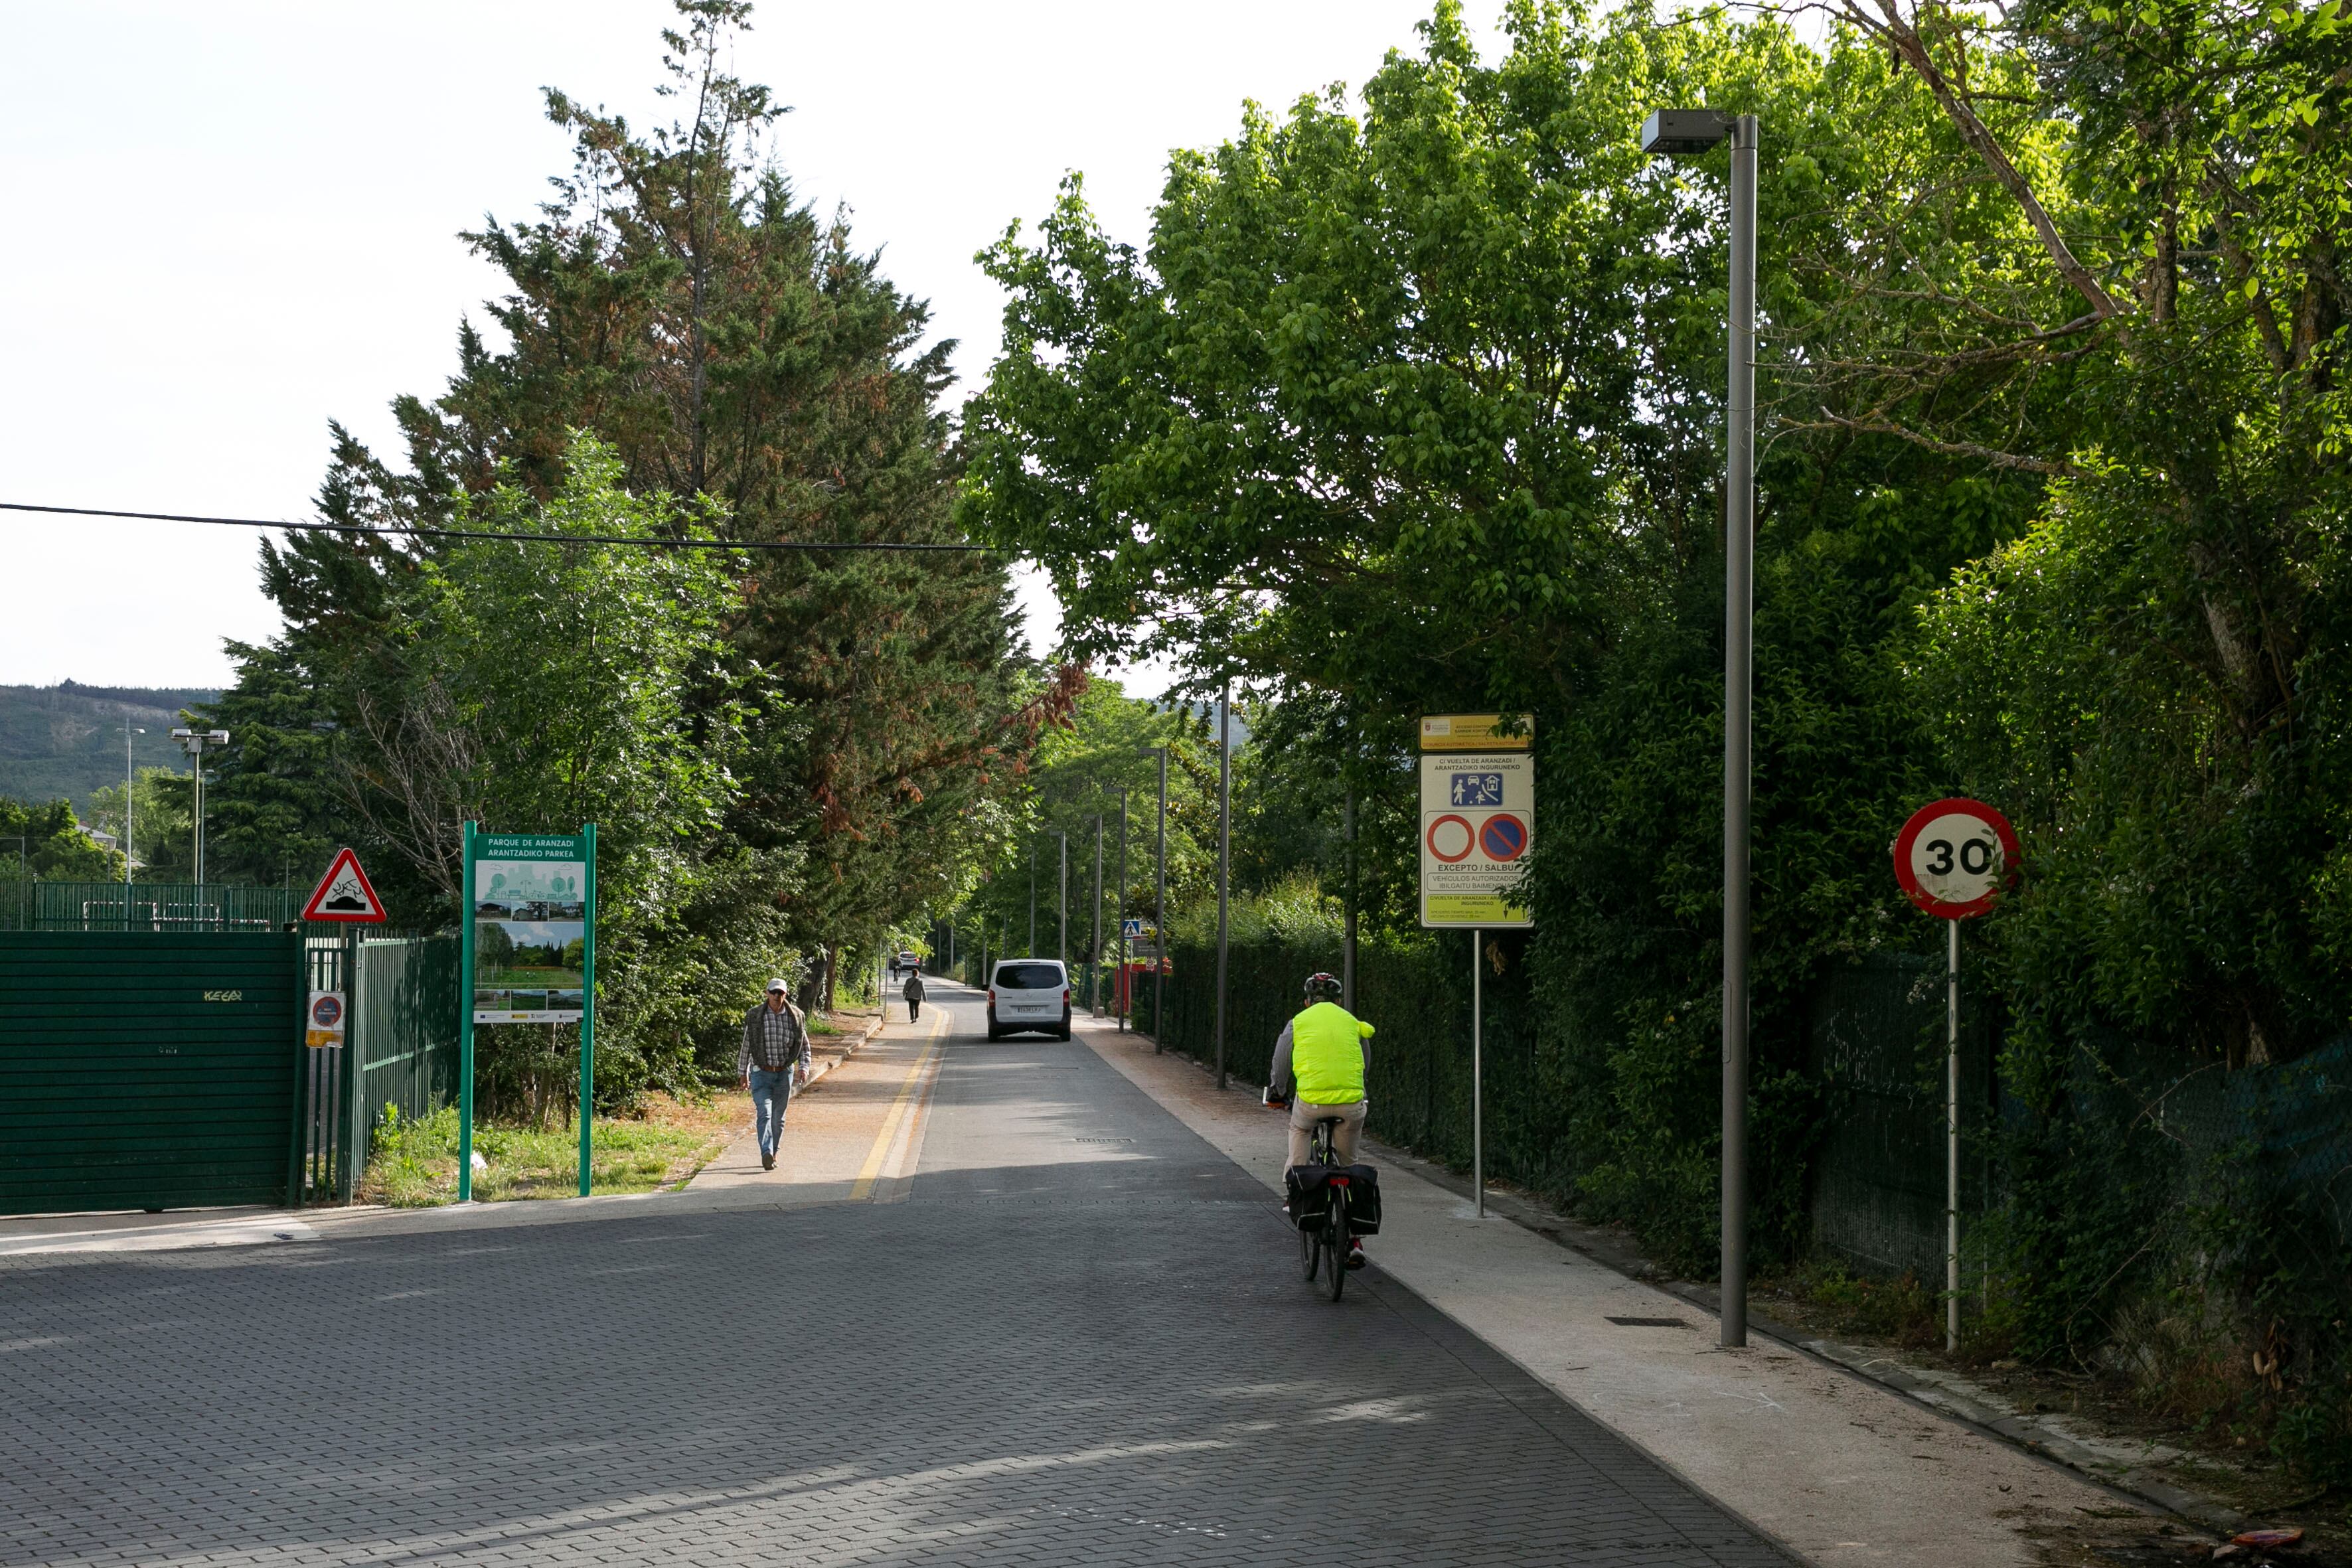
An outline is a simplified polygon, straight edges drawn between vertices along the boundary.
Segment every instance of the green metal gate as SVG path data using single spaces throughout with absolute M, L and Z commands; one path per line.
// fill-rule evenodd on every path
M 302 937 L 296 932 L 137 931 L 0 931 L 0 1214 L 285 1202 L 296 1148 L 297 1086 L 307 994 Z
M 302 1076 L 303 1110 L 298 1127 L 296 1204 L 349 1202 L 355 1196 L 370 1152 L 370 1138 L 388 1106 L 397 1107 L 404 1120 L 425 1119 L 456 1098 L 460 1026 L 459 942 L 456 936 L 362 937 L 352 931 L 320 936 L 314 929 L 307 942 L 311 989 L 343 993 L 347 1005 L 346 1044 L 306 1050 Z

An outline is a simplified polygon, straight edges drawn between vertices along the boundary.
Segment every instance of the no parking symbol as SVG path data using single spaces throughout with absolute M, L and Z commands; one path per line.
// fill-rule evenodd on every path
M 1526 823 L 1517 816 L 1508 813 L 1497 813 L 1487 818 L 1479 830 L 1478 840 L 1480 849 L 1488 859 L 1497 862 L 1508 862 L 1517 859 L 1528 846 L 1528 832 Z

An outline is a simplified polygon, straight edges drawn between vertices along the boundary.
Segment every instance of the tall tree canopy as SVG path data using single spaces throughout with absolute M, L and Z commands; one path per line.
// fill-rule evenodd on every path
M 1003 352 L 969 412 L 965 517 L 1053 571 L 1076 651 L 1172 651 L 1206 684 L 1234 675 L 1274 701 L 1272 769 L 1374 795 L 1364 858 L 1411 868 L 1410 720 L 1419 711 L 1521 708 L 1535 714 L 1544 826 L 1528 875 L 1546 1077 L 1564 1129 L 1543 1160 L 1591 1210 L 1633 1220 L 1693 1264 L 1714 1245 L 1721 774 L 1724 157 L 1645 161 L 1635 134 L 1647 108 L 1706 105 L 1762 120 L 1755 844 L 1756 1219 L 1768 1249 L 1801 1244 L 1805 1161 L 1822 1114 L 1805 1055 L 1809 1007 L 1838 965 L 1930 934 L 1895 893 L 1885 846 L 1914 805 L 1964 787 L 2006 806 L 2028 846 L 2023 886 L 1970 940 L 2011 1008 L 2001 1082 L 2022 1104 L 2010 1215 L 2018 1342 L 2053 1354 L 2126 1295 L 2235 1269 L 2242 1301 L 2271 1302 L 2299 1279 L 2317 1390 L 2352 1361 L 2310 1291 L 2340 1290 L 2272 1250 L 2259 1226 L 2153 1245 L 2084 1090 L 2122 1079 L 2120 1040 L 2188 1069 L 2293 1058 L 2352 1026 L 2352 868 L 2338 566 L 2344 554 L 2347 83 L 2341 6 L 2043 0 L 1987 10 L 1843 0 L 1818 47 L 1778 26 L 1518 0 L 1502 58 L 1480 62 L 1451 3 L 1362 87 L 1246 114 L 1232 141 L 1175 156 L 1143 244 L 1107 235 L 1074 179 L 1032 237 L 1012 230 L 983 259 L 1010 294 Z
M 795 196 L 772 152 L 782 106 L 725 66 L 751 9 L 740 0 L 678 0 L 678 26 L 665 34 L 663 92 L 678 117 L 651 130 L 551 89 L 547 112 L 573 136 L 574 165 L 533 219 L 488 222 L 465 241 L 500 268 L 509 290 L 488 307 L 493 330 L 460 329 L 457 372 L 439 397 L 395 400 L 403 460 L 388 462 L 339 426 L 318 510 L 352 532 L 301 535 L 264 552 L 264 583 L 285 614 L 287 632 L 267 647 L 240 649 L 243 677 L 215 714 L 237 735 L 218 793 L 240 852 L 269 865 L 282 837 L 323 844 L 347 832 L 348 775 L 382 775 L 411 738 L 445 733 L 430 706 L 456 696 L 419 679 L 444 634 L 487 656 L 501 646 L 490 626 L 423 613 L 454 568 L 447 542 L 402 531 L 565 502 L 579 483 L 655 499 L 644 527 L 659 538 L 701 530 L 742 543 L 959 545 L 950 425 L 937 406 L 951 343 L 928 341 L 928 308 L 892 285 L 839 218 L 824 221 Z M 724 652 L 696 666 L 678 690 L 679 765 L 710 771 L 708 853 L 764 869 L 734 895 L 773 912 L 802 949 L 863 941 L 961 883 L 1018 759 L 1072 690 L 1016 655 L 1006 574 L 988 554 L 940 551 L 818 550 L 743 552 L 711 616 Z M 604 698 L 554 715 L 491 681 L 475 693 L 484 745 L 527 751 L 600 712 Z M 446 879 L 423 875 L 399 892 L 416 919 L 446 907 Z M 474 800 L 438 798 L 431 833 L 445 836 Z M 627 729 L 615 742 L 634 761 L 657 755 Z M 527 645 L 499 680 L 532 682 Z M 507 801 L 526 815 L 556 803 Z

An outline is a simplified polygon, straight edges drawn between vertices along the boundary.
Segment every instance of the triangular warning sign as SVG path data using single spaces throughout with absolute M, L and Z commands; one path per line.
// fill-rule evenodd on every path
M 352 849 L 341 848 L 303 910 L 302 919 L 311 921 L 382 922 L 387 919 L 383 904 L 359 863 Z

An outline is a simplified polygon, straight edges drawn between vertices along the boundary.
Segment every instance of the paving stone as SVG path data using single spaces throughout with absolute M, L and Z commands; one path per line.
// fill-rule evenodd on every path
M 1367 1269 L 1334 1305 L 1298 1279 L 1294 1240 L 1258 1186 L 1077 1043 L 962 1040 L 950 1047 L 929 1114 L 923 1166 L 903 1202 L 666 1215 L 656 1205 L 593 1222 L 194 1252 L 30 1257 L 0 1261 L 0 1563 L 510 1563 L 1125 1565 L 1571 1563 L 1785 1565 L 1784 1554 L 1391 1279 Z

